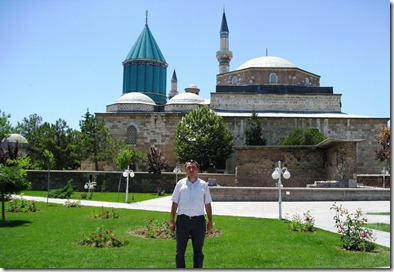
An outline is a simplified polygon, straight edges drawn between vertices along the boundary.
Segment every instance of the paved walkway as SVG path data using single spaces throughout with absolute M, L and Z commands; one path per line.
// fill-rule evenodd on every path
M 278 202 L 212 202 L 213 215 L 220 215 L 265 218 L 279 218 L 279 206 Z M 309 211 L 312 216 L 315 217 L 315 226 L 319 228 L 333 232 L 337 231 L 334 225 L 335 223 L 333 219 L 336 211 L 330 210 L 334 202 L 330 201 L 322 202 L 282 202 L 282 219 L 291 219 L 296 212 L 301 215 L 305 212 Z M 355 213 L 357 209 L 362 209 L 363 217 L 367 218 L 368 223 L 385 223 L 390 224 L 390 216 L 366 214 L 374 212 L 390 212 L 390 201 L 341 201 L 336 204 L 341 205 L 351 213 Z M 81 200 L 81 205 L 85 206 L 108 207 L 127 209 L 147 210 L 154 211 L 170 212 L 171 202 L 170 197 L 163 197 L 156 199 L 129 204 L 123 203 L 105 202 L 86 200 Z M 372 230 L 376 238 L 375 243 L 388 247 L 390 247 L 391 243 L 390 233 L 376 230 Z M 40 197 L 23 196 L 28 200 L 33 200 L 41 202 L 46 202 L 48 198 Z M 62 199 L 53 199 L 49 198 L 50 203 L 64 204 L 66 200 Z

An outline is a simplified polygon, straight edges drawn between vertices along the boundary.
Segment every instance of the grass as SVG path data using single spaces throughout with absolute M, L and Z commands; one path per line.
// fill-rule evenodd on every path
M 117 192 L 93 192 L 93 198 L 90 200 L 97 201 L 114 202 L 118 202 L 125 203 L 126 192 L 119 192 L 119 197 Z M 129 202 L 136 202 L 148 200 L 162 197 L 155 193 L 135 193 L 129 192 L 128 197 Z M 21 192 L 25 195 L 30 196 L 47 197 L 47 191 L 33 191 L 30 190 Z M 81 192 L 73 192 L 70 199 L 81 199 Z
M 133 210 L 119 209 L 120 219 L 95 219 L 94 214 L 100 212 L 101 208 L 88 207 L 70 208 L 56 204 L 36 203 L 40 211 L 35 213 L 6 213 L 7 225 L 0 226 L 1 250 L 0 267 L 5 268 L 166 268 L 175 268 L 175 240 L 163 240 L 143 238 L 129 235 L 129 231 L 146 226 L 143 220 L 153 218 L 160 221 L 169 219 L 169 213 Z M 377 246 L 375 252 L 350 252 L 340 248 L 340 238 L 338 234 L 319 229 L 314 233 L 290 232 L 285 220 L 224 216 L 214 216 L 214 228 L 221 230 L 222 235 L 206 239 L 204 249 L 204 268 L 373 268 L 390 266 L 390 248 Z M 127 239 L 130 243 L 126 246 L 118 248 L 96 248 L 80 246 L 75 243 L 84 234 L 88 234 L 100 226 L 112 230 L 120 239 Z M 192 249 L 190 241 L 186 254 L 187 267 L 192 267 Z
M 382 231 L 389 232 L 390 232 L 390 224 L 382 223 L 368 223 L 365 225 L 369 228 Z

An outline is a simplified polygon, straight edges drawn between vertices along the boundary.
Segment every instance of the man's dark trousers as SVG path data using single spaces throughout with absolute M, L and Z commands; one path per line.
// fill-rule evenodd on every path
M 193 259 L 194 263 L 194 268 L 202 268 L 204 256 L 202 251 L 204 243 L 206 228 L 206 222 L 204 216 L 193 217 L 191 218 L 185 215 L 178 215 L 176 223 L 176 239 L 177 243 L 176 248 L 176 268 L 185 268 L 185 253 L 189 237 L 191 236 L 194 255 Z

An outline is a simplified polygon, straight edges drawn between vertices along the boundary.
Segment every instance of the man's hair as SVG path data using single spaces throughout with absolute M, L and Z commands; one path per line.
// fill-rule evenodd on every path
M 197 164 L 196 165 L 198 169 L 199 167 L 199 165 L 197 161 L 193 160 L 189 160 L 185 162 L 185 167 L 187 163 Z

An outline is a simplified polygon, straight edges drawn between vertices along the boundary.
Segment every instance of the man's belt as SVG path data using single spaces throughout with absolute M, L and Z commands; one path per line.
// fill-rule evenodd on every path
M 184 214 L 180 214 L 182 215 L 179 215 L 179 217 L 186 218 L 190 220 L 196 220 L 194 219 L 204 218 L 204 215 L 196 216 L 189 216 Z

